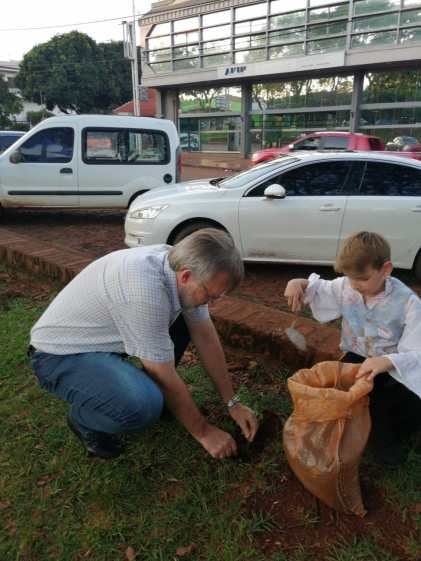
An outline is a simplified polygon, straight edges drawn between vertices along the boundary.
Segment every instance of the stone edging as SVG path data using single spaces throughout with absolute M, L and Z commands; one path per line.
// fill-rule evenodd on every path
M 336 328 L 321 325 L 313 320 L 300 317 L 296 327 L 306 338 L 308 350 L 304 353 L 297 351 L 285 335 L 285 329 L 290 326 L 294 317 L 292 314 L 234 297 L 226 297 L 211 305 L 211 314 L 222 339 L 231 346 L 264 354 L 268 359 L 278 361 L 282 365 L 295 370 L 325 360 L 337 360 L 340 355 L 338 348 L 339 340 L 339 332 Z M 63 282 L 67 283 L 93 260 L 86 253 L 60 246 L 47 243 L 17 234 L 6 228 L 0 227 L 0 259 L 10 265 L 22 267 L 36 274 L 40 273 Z

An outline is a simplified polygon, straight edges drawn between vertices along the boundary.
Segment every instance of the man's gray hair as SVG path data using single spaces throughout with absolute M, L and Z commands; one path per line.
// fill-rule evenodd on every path
M 229 234 L 224 231 L 213 228 L 204 228 L 192 233 L 184 238 L 169 250 L 169 264 L 174 271 L 178 271 L 184 269 L 189 269 L 200 283 L 208 281 L 217 274 L 222 272 L 227 273 L 230 279 L 230 290 L 234 289 L 241 281 L 244 275 L 244 266 L 239 252 Z

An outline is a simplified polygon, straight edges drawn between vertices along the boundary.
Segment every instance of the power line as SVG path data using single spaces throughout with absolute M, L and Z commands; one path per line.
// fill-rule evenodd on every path
M 34 27 L 8 28 L 1 28 L 0 32 L 7 32 L 28 31 L 41 30 L 62 28 L 76 26 L 93 24 L 106 22 L 113 21 L 120 21 L 126 19 L 133 18 L 133 15 L 128 15 L 115 18 L 111 18 L 99 20 L 94 20 L 82 22 L 73 23 L 65 24 L 59 24 L 46 26 Z M 135 17 L 138 17 L 144 14 L 136 14 Z

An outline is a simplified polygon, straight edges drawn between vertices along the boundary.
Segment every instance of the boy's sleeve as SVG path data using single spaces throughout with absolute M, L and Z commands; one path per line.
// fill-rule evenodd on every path
M 320 322 L 324 323 L 341 317 L 342 313 L 342 297 L 345 277 L 340 277 L 330 281 L 321 279 L 319 275 L 312 273 L 308 279 L 309 283 L 305 292 L 304 302 L 310 305 L 314 318 Z
M 386 355 L 393 364 L 395 368 L 389 371 L 390 375 L 403 384 L 421 398 L 421 301 L 415 294 L 408 302 L 405 318 L 405 327 L 401 338 L 398 344 L 397 353 Z

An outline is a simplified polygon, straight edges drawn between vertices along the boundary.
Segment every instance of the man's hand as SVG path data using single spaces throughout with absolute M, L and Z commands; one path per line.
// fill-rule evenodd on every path
M 305 290 L 308 285 L 308 279 L 293 279 L 288 282 L 285 290 L 284 295 L 288 300 L 288 305 L 291 309 L 292 312 L 298 312 L 302 309 L 304 298 Z
M 230 408 L 229 411 L 230 415 L 240 427 L 242 432 L 244 436 L 249 442 L 253 441 L 257 431 L 258 427 L 258 422 L 256 417 L 253 411 L 248 407 L 240 403 L 238 403 Z
M 367 358 L 361 365 L 357 373 L 356 377 L 357 379 L 361 377 L 366 376 L 368 380 L 373 380 L 376 375 L 380 373 L 388 372 L 389 370 L 394 368 L 393 364 L 387 357 L 383 356 L 384 357 L 375 357 Z
M 237 446 L 235 441 L 230 434 L 212 425 L 207 425 L 203 435 L 195 438 L 212 457 L 218 459 L 224 459 L 237 454 Z

